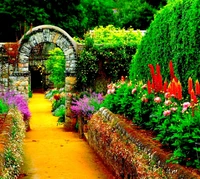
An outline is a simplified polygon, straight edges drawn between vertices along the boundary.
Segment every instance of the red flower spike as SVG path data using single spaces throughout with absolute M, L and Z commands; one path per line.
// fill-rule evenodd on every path
M 167 91 L 168 82 L 165 80 L 163 86 L 163 90 L 165 94 Z
M 176 98 L 176 83 L 174 79 L 173 78 L 171 86 L 171 90 L 172 96 L 173 94 Z
M 193 82 L 191 77 L 189 77 L 188 82 L 188 93 L 191 94 L 191 90 L 193 90 Z
M 156 64 L 156 71 L 157 75 L 161 75 L 160 70 L 160 65 L 158 64 Z
M 171 81 L 168 85 L 167 92 L 171 93 L 170 94 L 170 96 L 172 91 L 171 88 Z
M 162 77 L 160 69 L 160 65 L 158 63 L 156 66 L 157 77 L 157 81 L 158 91 L 162 91 Z
M 182 87 L 180 81 L 178 81 L 177 86 L 177 98 L 178 100 L 182 100 Z
M 191 100 L 193 103 L 197 103 L 197 96 L 196 98 L 193 88 L 190 93 Z
M 154 76 L 154 68 L 152 64 L 147 65 L 149 66 L 151 75 L 153 80 Z
M 150 80 L 148 80 L 147 85 L 148 94 L 151 94 L 151 85 Z
M 170 79 L 173 80 L 175 78 L 173 64 L 171 59 L 169 63 L 170 75 Z
M 200 89 L 199 82 L 200 81 L 196 80 L 195 85 L 195 93 L 196 95 L 200 95 Z

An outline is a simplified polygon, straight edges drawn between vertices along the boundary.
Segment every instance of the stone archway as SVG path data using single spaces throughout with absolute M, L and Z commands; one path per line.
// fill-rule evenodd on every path
M 19 42 L 20 43 L 19 56 L 18 68 L 19 72 L 28 72 L 27 65 L 23 65 L 21 64 L 26 64 L 28 63 L 28 59 L 32 48 L 41 43 L 49 42 L 52 43 L 56 44 L 64 53 L 66 60 L 66 71 L 68 75 L 69 76 L 73 76 L 75 75 L 76 57 L 77 45 L 75 41 L 69 36 L 69 34 L 60 28 L 52 25 L 41 25 L 29 30 L 22 38 Z
M 70 109 L 69 111 L 70 106 L 73 87 L 76 82 L 76 76 L 75 71 L 77 56 L 77 43 L 71 38 L 69 34 L 62 29 L 58 27 L 51 25 L 41 25 L 31 29 L 20 39 L 19 44 L 20 44 L 18 60 L 17 69 L 17 73 L 14 74 L 15 78 L 19 79 L 14 81 L 21 81 L 19 88 L 18 86 L 18 91 L 28 96 L 28 90 L 27 83 L 28 85 L 30 79 L 29 64 L 29 58 L 31 51 L 31 49 L 41 43 L 53 43 L 60 48 L 63 52 L 65 56 L 66 62 L 66 68 L 65 72 L 66 76 L 65 80 L 66 102 L 66 118 L 69 123 L 70 121 Z

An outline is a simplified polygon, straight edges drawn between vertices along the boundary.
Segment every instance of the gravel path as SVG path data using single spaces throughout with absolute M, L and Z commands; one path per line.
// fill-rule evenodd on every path
M 22 170 L 22 174 L 20 178 L 27 179 L 92 179 L 113 179 L 112 175 L 109 172 L 86 142 L 82 139 L 79 139 L 78 133 L 68 132 L 64 131 L 63 126 L 57 126 L 57 118 L 51 115 L 51 104 L 48 100 L 44 98 L 44 94 L 40 93 L 34 93 L 32 98 L 30 100 L 29 105 L 32 115 L 30 122 L 31 131 L 27 132 L 26 137 L 24 141 L 24 156 L 25 160 L 24 165 Z

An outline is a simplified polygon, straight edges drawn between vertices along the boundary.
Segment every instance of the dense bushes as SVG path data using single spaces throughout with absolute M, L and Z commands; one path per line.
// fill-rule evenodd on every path
M 136 53 L 137 46 L 141 39 L 142 35 L 139 31 L 137 32 L 133 31 L 133 28 L 126 31 L 123 29 L 117 29 L 111 25 L 104 28 L 103 27 L 95 28 L 94 31 L 85 35 L 85 39 L 81 42 L 85 44 L 84 48 L 81 52 L 78 58 L 76 72 L 77 70 L 77 83 L 79 88 L 83 87 L 84 91 L 87 88 L 92 88 L 94 91 L 99 92 L 105 91 L 107 84 L 112 81 L 116 81 L 121 75 L 125 76 L 128 74 L 130 62 L 132 58 L 132 55 Z
M 143 38 L 137 52 L 132 61 L 130 72 L 130 78 L 132 81 L 136 79 L 139 80 L 147 80 L 150 76 L 148 69 L 148 64 L 152 63 L 154 65 L 157 63 L 162 64 L 162 69 L 164 76 L 164 78 L 168 78 L 168 66 L 169 60 L 172 60 L 174 64 L 175 72 L 182 83 L 185 92 L 186 91 L 187 83 L 186 85 L 187 80 L 190 76 L 194 79 L 198 79 L 200 76 L 199 68 L 200 52 L 199 48 L 200 46 L 200 10 L 199 12 L 200 6 L 199 0 L 175 0 L 163 8 L 155 17 L 155 20 L 151 24 L 146 34 Z

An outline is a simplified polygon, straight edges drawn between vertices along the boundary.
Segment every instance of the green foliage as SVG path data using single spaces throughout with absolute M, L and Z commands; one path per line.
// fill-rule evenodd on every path
M 57 107 L 53 113 L 54 116 L 59 117 L 58 120 L 58 124 L 63 124 L 65 121 L 65 113 L 66 109 L 65 105 L 62 104 L 58 107 Z
M 5 103 L 3 99 L 0 99 L 0 113 L 7 113 L 9 109 L 9 106 Z
M 132 27 L 135 29 L 140 29 L 144 30 L 148 28 L 150 23 L 153 19 L 153 16 L 156 12 L 158 10 L 145 1 L 139 0 L 127 0 L 125 1 L 119 1 L 119 3 L 117 3 L 117 14 L 116 12 L 117 19 L 120 19 L 119 23 L 121 28 L 122 27 L 128 28 Z
M 199 68 L 199 64 L 200 55 L 199 51 L 200 41 L 200 17 L 200 5 L 198 0 L 177 0 L 170 3 L 157 13 L 154 20 L 148 29 L 146 34 L 143 38 L 136 54 L 131 62 L 130 75 L 130 80 L 147 80 L 150 76 L 148 68 L 148 64 L 156 65 L 157 63 L 162 64 L 162 71 L 164 75 L 164 78 L 168 78 L 169 73 L 168 68 L 169 60 L 173 61 L 176 76 L 182 81 L 184 91 L 186 91 L 187 84 L 187 80 L 190 76 L 194 79 L 198 79 L 200 77 Z
M 54 87 L 60 88 L 64 87 L 65 81 L 65 58 L 63 53 L 61 49 L 60 48 L 56 48 L 54 49 L 49 51 L 49 55 L 50 55 L 46 61 L 45 62 L 45 66 L 47 70 L 48 71 L 50 72 L 50 76 L 49 77 L 50 81 L 54 84 Z
M 52 24 L 57 26 L 67 31 L 71 36 L 75 36 L 82 37 L 86 31 L 91 30 L 98 26 L 106 26 L 112 24 L 118 27 L 126 27 L 124 28 L 134 27 L 134 29 L 146 29 L 150 23 L 153 18 L 153 14 L 161 7 L 166 4 L 166 0 L 160 0 L 156 1 L 148 0 L 105 0 L 107 1 L 101 0 L 54 0 L 48 1 L 44 0 L 36 1 L 30 0 L 28 4 L 21 0 L 0 0 L 0 11 L 4 13 L 8 13 L 12 16 L 14 23 L 13 25 L 16 31 L 16 34 L 12 34 L 15 39 L 15 35 L 18 34 L 18 39 L 29 29 L 31 22 L 35 26 L 43 24 Z
M 85 34 L 85 40 L 84 38 L 85 48 L 80 52 L 76 68 L 77 76 L 77 84 L 86 88 L 91 88 L 97 92 L 99 92 L 95 85 L 97 84 L 96 81 L 98 78 L 107 80 L 107 84 L 112 81 L 117 81 L 122 75 L 125 76 L 127 75 L 129 70 L 129 66 L 132 56 L 136 52 L 137 46 L 141 39 L 142 35 L 139 31 L 135 32 L 132 28 L 127 31 L 124 29 L 118 29 L 111 25 L 107 26 L 108 27 L 103 27 L 95 28 L 93 32 Z M 102 85 L 101 88 L 104 92 L 106 87 L 106 83 L 104 80 L 104 90 Z
M 32 94 L 33 96 L 32 91 L 29 83 L 28 88 L 28 97 L 31 98 L 32 98 Z
M 45 93 L 45 98 L 50 99 L 56 94 L 59 93 L 59 90 L 54 88 L 55 89 L 50 90 Z
M 53 112 L 62 105 L 65 105 L 65 102 L 66 98 L 64 97 L 62 97 L 58 100 L 54 100 L 52 104 L 52 112 Z
M 85 31 L 91 30 L 98 26 L 106 26 L 109 24 L 113 24 L 113 26 L 116 22 L 116 18 L 114 13 L 113 12 L 114 4 L 113 0 L 106 0 L 108 1 L 100 0 L 81 0 L 80 3 L 77 8 L 79 9 L 80 13 L 79 15 L 82 16 L 81 23 L 82 28 L 86 30 Z
M 145 86 L 139 83 L 130 85 L 131 84 L 123 83 L 125 84 L 116 85 L 116 89 L 114 93 L 108 94 L 106 95 L 101 107 L 106 107 L 114 113 L 123 115 L 136 124 L 146 129 L 150 129 L 154 131 L 156 135 L 156 139 L 162 142 L 164 146 L 170 147 L 173 152 L 173 154 L 169 162 L 178 163 L 197 168 L 200 168 L 199 157 L 200 148 L 199 144 L 200 138 L 200 128 L 199 130 L 200 122 L 200 108 L 199 104 L 193 106 L 188 101 L 189 107 L 185 107 L 186 103 L 180 101 L 173 97 L 168 98 L 162 93 L 150 93 L 149 95 Z

